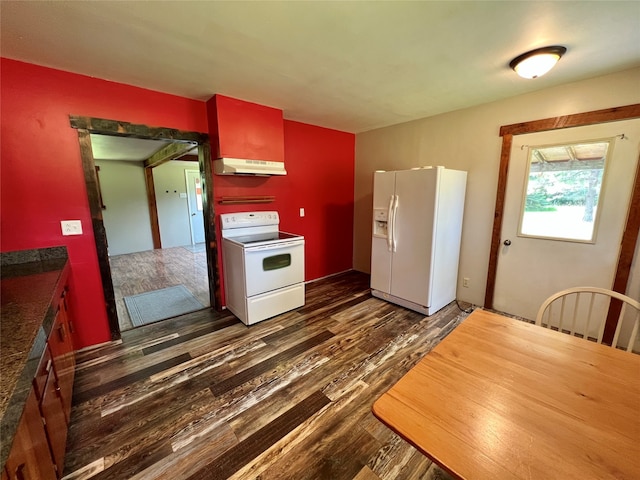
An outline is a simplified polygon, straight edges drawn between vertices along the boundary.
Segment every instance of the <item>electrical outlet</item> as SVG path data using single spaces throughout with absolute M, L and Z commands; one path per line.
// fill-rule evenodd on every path
M 468 289 L 470 282 L 470 278 L 468 277 L 464 277 L 463 280 L 463 287 L 467 287 Z
M 300 217 L 304 217 L 305 216 L 305 212 L 304 208 L 300 208 Z
M 82 225 L 80 220 L 66 220 L 61 222 L 62 235 L 66 236 L 73 235 L 82 235 L 83 231 L 82 230 Z

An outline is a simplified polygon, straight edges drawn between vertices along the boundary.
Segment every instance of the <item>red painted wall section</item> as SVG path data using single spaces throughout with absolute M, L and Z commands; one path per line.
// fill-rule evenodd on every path
M 201 132 L 207 132 L 206 103 L 7 59 L 0 59 L 1 130 L 0 163 L 1 210 L 0 217 L 0 252 L 65 245 L 68 249 L 72 272 L 72 308 L 77 318 L 78 348 L 109 341 L 110 337 L 82 168 L 77 132 L 69 126 L 69 114 L 114 119 L 129 122 Z M 81 220 L 84 233 L 79 236 L 61 236 L 60 220 Z
M 352 244 L 355 135 L 282 119 L 281 110 L 220 96 L 206 103 L 98 79 L 0 58 L 1 131 L 0 158 L 0 252 L 65 245 L 68 249 L 72 270 L 72 308 L 77 318 L 78 348 L 108 341 L 110 337 L 76 131 L 69 126 L 69 114 L 113 119 L 135 123 L 212 133 L 212 152 L 216 155 L 215 135 L 222 132 L 221 152 L 228 156 L 274 160 L 284 159 L 288 175 L 284 177 L 244 177 L 214 176 L 216 214 L 254 210 L 277 210 L 281 214 L 281 229 L 304 235 L 306 239 L 306 280 L 315 279 L 352 268 Z M 219 197 L 235 195 L 274 195 L 277 201 L 265 204 L 219 205 Z M 60 220 L 81 220 L 84 232 L 81 236 L 61 236 Z M 304 207 L 306 216 L 301 218 L 298 211 Z M 207 111 L 216 115 L 207 121 Z
M 355 138 L 353 134 L 285 120 L 285 161 L 288 184 L 277 193 L 278 210 L 281 216 L 281 230 L 294 232 L 305 236 L 306 270 L 306 280 L 316 279 L 351 269 L 353 264 L 353 251 Z M 305 216 L 300 218 L 300 208 L 304 208 Z
M 228 157 L 259 160 L 284 161 L 284 145 L 283 141 L 284 133 L 283 112 L 281 110 L 220 95 L 216 95 L 207 102 L 210 120 L 209 127 L 211 132 L 217 132 L 217 147 L 214 154 L 216 158 Z
M 260 177 L 215 175 L 213 183 L 219 246 L 220 245 L 219 214 L 246 211 L 276 210 L 280 213 L 280 230 L 305 235 L 305 280 L 313 280 L 352 268 L 355 134 L 347 133 L 283 119 L 283 155 L 287 176 Z M 232 129 L 244 129 L 243 114 L 253 118 L 247 124 L 252 128 L 258 128 L 252 115 L 258 108 L 275 109 L 217 96 L 207 102 L 210 136 L 215 137 L 217 133 L 223 143 L 225 134 L 224 118 L 233 118 Z M 220 198 L 235 196 L 275 196 L 274 203 L 220 205 Z M 228 156 L 246 158 L 245 152 L 236 145 L 237 149 L 229 152 Z M 222 103 L 227 110 L 236 109 L 233 113 L 220 114 Z M 274 124 L 278 117 L 274 114 L 269 117 Z M 305 208 L 305 216 L 300 218 L 300 208 Z M 241 137 L 241 132 L 230 132 L 237 138 Z M 222 265 L 221 248 L 219 248 L 219 265 Z

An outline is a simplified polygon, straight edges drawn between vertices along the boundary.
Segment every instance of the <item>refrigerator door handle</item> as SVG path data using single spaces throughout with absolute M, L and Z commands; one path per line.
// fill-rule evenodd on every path
M 387 220 L 388 221 L 387 230 L 387 247 L 389 252 L 393 251 L 392 250 L 392 245 L 393 223 L 393 215 L 394 195 L 391 195 L 389 201 Z
M 396 226 L 396 219 L 397 211 L 398 207 L 399 197 L 398 195 L 395 195 L 394 204 L 393 203 L 392 225 L 391 230 L 392 228 L 392 243 L 393 247 L 391 251 L 396 252 L 397 242 L 397 238 L 395 226 Z

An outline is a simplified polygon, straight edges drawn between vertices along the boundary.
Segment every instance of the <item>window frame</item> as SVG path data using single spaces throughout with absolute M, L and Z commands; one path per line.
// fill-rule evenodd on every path
M 597 240 L 601 207 L 605 196 L 605 187 L 607 179 L 608 166 L 610 163 L 617 137 L 605 137 L 605 138 L 581 140 L 574 141 L 570 143 L 566 142 L 532 146 L 528 146 L 527 165 L 523 182 L 522 194 L 517 234 L 517 237 L 543 240 L 558 241 L 587 244 L 595 244 Z M 570 147 L 575 145 L 596 144 L 599 143 L 607 143 L 608 145 L 602 169 L 602 179 L 598 196 L 598 200 L 595 206 L 595 216 L 590 239 L 575 238 L 525 233 L 522 232 L 526 205 L 533 152 L 536 150 L 555 147 Z

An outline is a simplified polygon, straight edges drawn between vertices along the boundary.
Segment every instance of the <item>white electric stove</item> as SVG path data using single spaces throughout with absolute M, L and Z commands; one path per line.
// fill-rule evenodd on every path
M 221 215 L 223 271 L 227 308 L 245 324 L 250 325 L 304 305 L 305 301 L 304 270 L 304 236 L 279 231 L 279 217 L 276 211 L 265 212 L 246 212 Z

